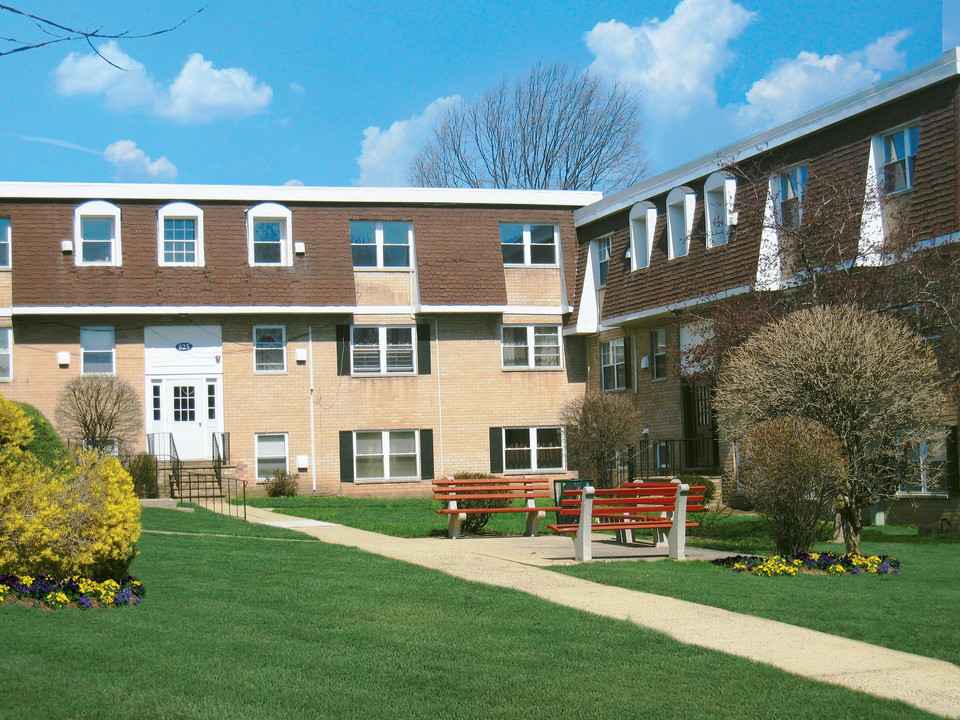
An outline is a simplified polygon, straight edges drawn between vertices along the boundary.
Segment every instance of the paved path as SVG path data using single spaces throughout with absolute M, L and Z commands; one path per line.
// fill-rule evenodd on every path
M 291 528 L 329 543 L 343 545 L 433 569 L 471 581 L 518 590 L 578 610 L 634 623 L 666 634 L 683 643 L 700 646 L 775 666 L 790 673 L 903 702 L 945 717 L 960 718 L 960 667 L 947 662 L 892 650 L 799 627 L 672 598 L 598 584 L 542 569 L 547 565 L 572 564 L 573 544 L 568 538 L 558 536 L 448 539 L 442 538 L 402 539 L 342 526 L 277 514 L 265 509 L 247 507 L 247 521 Z M 662 552 L 649 548 L 626 547 L 600 541 L 603 536 L 595 536 L 594 557 L 600 559 L 663 557 Z M 688 548 L 688 557 L 707 557 L 720 554 Z

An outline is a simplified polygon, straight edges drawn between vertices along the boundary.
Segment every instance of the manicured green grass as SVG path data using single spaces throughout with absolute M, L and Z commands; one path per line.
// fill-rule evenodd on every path
M 177 532 L 244 537 L 290 539 L 313 542 L 317 540 L 296 531 L 264 525 L 243 522 L 239 522 L 234 518 L 224 516 L 202 508 L 195 508 L 194 512 L 187 512 L 153 508 L 141 508 L 141 522 L 144 530 L 160 529 L 164 532 Z
M 954 638 L 943 630 L 948 618 L 955 616 L 960 578 L 960 554 L 956 550 L 957 534 L 937 536 L 918 536 L 907 529 L 865 528 L 861 551 L 869 555 L 889 555 L 901 561 L 901 574 L 886 576 L 835 576 L 803 574 L 793 577 L 766 578 L 737 574 L 706 562 L 664 562 L 596 563 L 551 569 L 593 581 L 673 597 L 806 627 L 904 651 L 934 657 L 960 664 L 960 651 Z M 734 516 L 714 524 L 709 532 L 713 539 L 691 538 L 689 544 L 700 544 L 716 549 L 730 549 L 732 554 L 774 554 L 775 548 L 758 530 L 762 521 L 752 516 Z M 820 542 L 815 549 L 844 553 L 843 545 Z
M 248 504 L 257 507 L 271 507 L 284 514 L 336 523 L 398 537 L 422 537 L 445 535 L 447 530 L 447 517 L 436 514 L 441 504 L 431 498 L 401 498 L 389 499 L 367 498 L 350 498 L 326 496 L 297 496 L 285 498 L 248 498 Z M 485 533 L 522 535 L 525 529 L 526 516 L 522 513 L 493 514 L 484 529 Z M 546 524 L 554 522 L 554 513 L 548 513 L 546 518 L 540 522 L 540 532 L 546 532 Z M 552 506 L 551 501 L 543 500 L 537 504 L 544 507 Z
M 145 533 L 133 571 L 148 587 L 144 601 L 136 607 L 84 612 L 75 609 L 47 612 L 15 605 L 0 606 L 0 698 L 3 717 L 156 718 L 524 718 L 553 713 L 576 718 L 813 718 L 834 717 L 908 718 L 932 717 L 904 705 L 790 676 L 775 669 L 703 649 L 684 646 L 651 631 L 568 609 L 516 592 L 470 583 L 435 572 L 340 546 L 199 535 L 162 535 Z M 210 527 L 202 516 L 160 511 L 143 514 L 147 529 L 183 532 L 184 517 Z M 244 534 L 240 521 L 226 519 L 233 535 Z

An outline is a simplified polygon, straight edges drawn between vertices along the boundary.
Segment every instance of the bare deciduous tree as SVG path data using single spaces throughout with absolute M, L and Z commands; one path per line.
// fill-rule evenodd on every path
M 60 396 L 55 413 L 56 421 L 62 436 L 81 439 L 91 448 L 103 450 L 112 445 L 112 439 L 116 439 L 118 446 L 123 448 L 133 443 L 142 430 L 143 418 L 140 400 L 130 384 L 115 375 L 83 375 L 68 382 Z
M 618 452 L 624 452 L 635 441 L 640 420 L 636 409 L 630 401 L 619 395 L 592 393 L 568 402 L 561 411 L 560 419 L 565 428 L 568 467 L 577 470 L 581 478 L 592 479 L 598 487 L 609 487 L 611 483 L 611 471 L 615 466 Z
M 724 361 L 717 390 L 718 420 L 723 434 L 730 439 L 741 439 L 761 423 L 788 415 L 813 420 L 837 436 L 847 470 L 837 501 L 847 552 L 860 552 L 861 513 L 879 500 L 892 498 L 906 479 L 908 451 L 935 437 L 944 405 L 936 362 L 927 342 L 898 319 L 848 306 L 802 309 L 754 333 Z
M 102 55 L 93 44 L 93 40 L 122 39 L 143 39 L 171 32 L 203 11 L 206 6 L 201 8 L 188 17 L 170 27 L 146 33 L 132 33 L 128 31 L 109 31 L 100 26 L 88 29 L 82 29 L 33 14 L 12 6 L 0 4 L 0 11 L 17 17 L 24 21 L 27 32 L 36 37 L 23 36 L 19 38 L 4 36 L 0 36 L 0 56 L 8 55 L 66 42 L 85 41 L 96 54 L 113 67 L 119 67 Z
M 609 86 L 598 77 L 585 72 L 577 72 L 560 63 L 538 66 L 511 84 L 505 80 L 473 102 L 462 101 L 449 108 L 412 164 L 407 176 L 415 186 L 443 187 L 612 190 L 635 183 L 647 169 L 640 138 L 641 124 L 639 99 L 618 85 Z

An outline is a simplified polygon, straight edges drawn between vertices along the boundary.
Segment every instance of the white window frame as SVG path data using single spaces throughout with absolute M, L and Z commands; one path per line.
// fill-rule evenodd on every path
M 672 189 L 666 197 L 668 245 L 668 259 L 672 260 L 688 255 L 690 247 L 690 237 L 692 233 L 696 201 L 696 194 L 691 188 L 684 186 L 679 186 Z
M 185 202 L 172 202 L 158 209 L 158 266 L 195 266 L 200 267 L 204 266 L 204 251 L 203 210 L 194 204 Z M 191 262 L 169 262 L 165 260 L 165 224 L 166 220 L 193 220 L 195 233 L 194 244 L 194 252 L 195 260 Z
M 565 433 L 563 426 L 513 426 L 501 428 L 501 443 L 504 474 L 519 474 L 535 472 L 552 472 L 563 471 L 566 467 Z M 525 430 L 529 432 L 529 447 L 523 448 L 530 453 L 530 467 L 508 469 L 507 452 L 512 449 L 507 447 L 507 432 L 516 430 Z M 561 464 L 558 468 L 553 466 L 545 467 L 540 467 L 538 453 L 540 449 L 539 438 L 540 430 L 559 431 L 560 435 L 560 442 L 559 449 L 561 453 Z
M 9 382 L 13 380 L 13 331 L 11 327 L 0 327 L 0 354 L 0 358 L 6 358 L 7 362 L 7 370 L 6 374 L 0 374 L 0 382 Z
M 287 351 L 286 344 L 287 343 L 285 325 L 257 325 L 252 327 L 253 361 L 254 374 L 277 374 L 286 372 L 287 367 L 286 362 Z M 281 351 L 283 360 L 281 368 L 258 369 L 258 365 L 264 364 L 258 361 L 258 352 L 262 350 L 275 350 L 278 348 L 270 347 L 258 347 L 257 330 L 277 330 L 278 328 L 281 332 Z
M 114 266 L 118 267 L 122 265 L 121 222 L 121 211 L 119 207 L 108 202 L 100 200 L 92 200 L 77 206 L 74 211 L 74 261 L 76 266 Z M 110 259 L 105 261 L 87 261 L 83 259 L 84 251 L 83 224 L 84 219 L 109 219 L 112 223 L 112 236 L 109 241 L 110 245 Z
M 404 428 L 402 429 L 380 430 L 358 430 L 352 432 L 353 448 L 353 464 L 354 482 L 358 484 L 369 483 L 398 482 L 406 481 L 407 482 L 420 480 L 421 472 L 421 441 L 419 429 Z M 410 453 L 399 453 L 395 454 L 390 452 L 390 438 L 393 433 L 413 433 L 415 445 L 415 470 L 414 475 L 396 475 L 392 474 L 391 458 L 395 456 L 409 457 Z M 378 455 L 370 454 L 360 455 L 357 450 L 357 439 L 359 434 L 374 434 L 381 433 L 381 451 Z M 362 457 L 381 457 L 385 474 L 381 477 L 361 477 L 358 467 L 358 460 Z
M 510 262 L 504 261 L 504 265 L 508 267 L 559 267 L 560 240 L 559 225 L 547 222 L 541 223 L 501 222 L 500 226 L 501 252 L 504 245 L 515 246 L 520 243 L 503 243 L 502 227 L 506 225 L 522 226 L 523 262 Z M 548 263 L 532 261 L 532 246 L 546 246 L 546 243 L 533 243 L 531 227 L 553 227 L 553 233 L 553 261 Z
M 596 259 L 595 272 L 596 286 L 597 290 L 605 288 L 609 278 L 610 261 L 612 253 L 612 241 L 613 235 L 611 233 L 593 241 L 596 251 L 594 255 Z
M 626 389 L 627 370 L 626 361 L 626 339 L 622 337 L 600 343 L 601 390 L 605 392 L 622 390 Z M 612 368 L 613 385 L 607 385 L 607 368 Z M 618 370 L 622 365 L 622 382 Z
M 775 213 L 775 221 L 780 229 L 794 229 L 802 226 L 803 216 L 803 209 L 808 178 L 808 167 L 806 163 L 800 163 L 780 170 L 771 180 L 771 195 L 774 201 Z M 796 222 L 787 224 L 784 217 L 783 202 L 797 198 Z M 785 198 L 784 187 L 785 181 L 793 193 L 792 197 Z
M 630 234 L 631 272 L 648 267 L 649 268 L 657 219 L 657 207 L 649 201 L 642 201 L 633 205 L 630 212 L 629 219 Z
M 895 195 L 908 192 L 913 189 L 914 185 L 912 176 L 916 157 L 919 148 L 920 120 L 914 120 L 882 133 L 878 138 L 880 185 L 885 195 Z M 903 173 L 904 187 L 894 190 L 888 188 L 887 167 L 903 162 Z M 896 159 L 889 159 L 887 151 L 887 141 L 898 135 L 903 135 L 905 157 Z M 916 129 L 916 139 L 917 147 L 911 149 L 909 146 L 911 131 Z
M 10 218 L 0 217 L 0 246 L 6 249 L 6 263 L 0 259 L 0 269 L 9 269 L 12 265 L 12 235 L 11 222 Z
M 81 375 L 93 375 L 97 374 L 108 375 L 116 374 L 116 341 L 115 328 L 108 326 L 89 326 L 80 328 L 80 353 Z M 111 370 L 108 372 L 88 372 L 86 368 L 86 355 L 88 352 L 93 353 L 105 353 L 109 352 L 111 357 Z M 86 349 L 84 346 L 84 337 L 85 333 L 109 333 L 112 340 L 112 345 L 110 350 L 96 349 Z
M 654 382 L 661 382 L 667 379 L 667 343 L 666 328 L 656 329 L 651 331 L 651 359 L 650 363 L 651 379 Z M 663 337 L 663 343 L 661 346 L 658 341 L 661 333 Z M 664 348 L 662 352 L 657 352 L 660 347 Z
M 561 370 L 563 366 L 563 349 L 561 329 L 559 325 L 540 324 L 534 325 L 512 324 L 502 324 L 501 329 L 501 366 L 503 370 L 508 371 L 533 369 L 538 370 Z M 526 339 L 524 345 L 527 363 L 508 365 L 505 356 L 505 350 L 509 347 L 522 347 L 518 345 L 507 345 L 505 338 L 506 332 L 508 328 L 525 330 Z M 538 347 L 556 347 L 557 365 L 539 363 L 536 351 Z M 537 330 L 550 330 L 556 335 L 556 345 L 537 345 Z
M 415 325 L 386 325 L 382 326 L 366 325 L 352 325 L 350 332 L 350 346 L 351 374 L 356 376 L 365 377 L 415 375 L 418 371 L 418 358 L 417 354 L 418 346 L 417 329 Z M 378 336 L 377 348 L 379 361 L 377 370 L 357 370 L 357 363 L 355 357 L 355 334 L 357 329 L 371 330 L 376 328 Z M 411 369 L 391 369 L 388 356 L 389 347 L 387 341 L 389 330 L 409 330 L 411 341 Z
M 945 467 L 949 459 L 947 428 L 941 428 L 941 435 L 936 440 L 934 446 L 938 451 L 938 458 L 930 460 L 931 442 L 925 441 L 917 448 L 908 453 L 909 459 L 919 465 L 919 486 L 906 486 L 901 484 L 898 489 L 897 496 L 902 497 L 920 496 L 931 497 L 945 497 L 949 495 L 949 491 L 945 487 L 932 487 L 930 465 L 931 461 Z
M 254 442 L 255 448 L 255 466 L 256 482 L 260 483 L 265 482 L 271 478 L 273 473 L 268 476 L 260 476 L 260 462 L 261 458 L 268 460 L 276 460 L 280 457 L 274 455 L 262 456 L 260 452 L 260 438 L 269 437 L 271 438 L 282 437 L 284 444 L 284 472 L 289 472 L 289 438 L 287 432 L 267 432 L 263 433 L 256 433 Z
M 713 248 L 728 243 L 732 223 L 731 218 L 734 206 L 736 190 L 736 177 L 726 171 L 716 171 L 707 178 L 704 185 L 705 207 L 706 248 Z
M 398 220 L 378 221 L 357 219 L 350 221 L 351 226 L 355 223 L 370 223 L 375 225 L 375 241 L 376 265 L 353 265 L 354 270 L 365 271 L 381 270 L 388 271 L 408 271 L 412 269 L 414 264 L 414 226 L 412 221 Z M 387 223 L 405 224 L 407 228 L 407 265 L 386 265 L 384 258 L 384 247 L 405 247 L 397 244 L 386 244 L 383 226 Z M 370 244 L 356 244 L 352 242 L 353 231 L 351 227 L 351 252 L 354 246 L 361 247 L 370 247 Z
M 248 262 L 249 266 L 266 267 L 276 267 L 291 266 L 293 255 L 292 251 L 293 243 L 292 220 L 292 212 L 284 206 L 274 203 L 261 203 L 247 210 L 247 226 Z M 274 221 L 280 223 L 280 262 L 255 262 L 255 249 L 254 244 L 256 223 L 262 221 Z

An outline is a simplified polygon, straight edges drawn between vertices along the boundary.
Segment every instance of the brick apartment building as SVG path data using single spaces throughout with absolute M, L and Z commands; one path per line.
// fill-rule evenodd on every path
M 624 393 L 635 401 L 643 418 L 634 451 L 624 457 L 621 472 L 647 475 L 692 470 L 713 474 L 732 467 L 736 453 L 717 437 L 709 387 L 685 382 L 676 360 L 698 337 L 683 313 L 729 295 L 786 287 L 793 279 L 779 229 L 810 224 L 823 187 L 840 187 L 862 194 L 862 215 L 840 241 L 839 262 L 872 264 L 895 223 L 904 222 L 917 239 L 947 243 L 960 239 L 958 54 L 952 50 L 932 64 L 809 112 L 801 117 L 605 198 L 590 192 L 0 183 L 0 392 L 12 399 L 29 401 L 51 416 L 64 383 L 82 373 L 116 373 L 136 386 L 144 405 L 144 440 L 172 437 L 181 458 L 209 458 L 214 439 L 227 432 L 238 477 L 253 482 L 280 468 L 299 473 L 304 491 L 350 494 L 422 494 L 432 477 L 462 471 L 567 474 L 559 409 L 586 391 Z M 960 523 L 955 411 L 945 418 L 944 483 L 908 489 L 921 503 L 896 503 L 895 516 Z
M 619 392 L 631 397 L 644 418 L 636 453 L 627 459 L 621 472 L 661 474 L 689 470 L 711 474 L 735 464 L 734 449 L 719 441 L 711 404 L 713 388 L 684 382 L 681 350 L 697 345 L 704 327 L 689 323 L 688 310 L 706 307 L 727 295 L 785 288 L 794 280 L 781 240 L 813 219 L 827 201 L 856 195 L 859 215 L 839 234 L 833 264 L 873 265 L 891 232 L 907 233 L 918 241 L 946 243 L 960 240 L 960 209 L 957 167 L 960 156 L 960 68 L 957 49 L 925 67 L 816 109 L 796 119 L 646 181 L 575 211 L 579 241 L 574 312 L 565 333 L 586 339 L 587 391 Z M 956 429 L 956 407 L 944 416 L 946 443 L 927 459 L 942 463 L 947 471 L 939 482 L 904 489 L 903 495 L 922 502 L 896 503 L 890 511 L 897 517 L 925 523 L 960 522 Z

